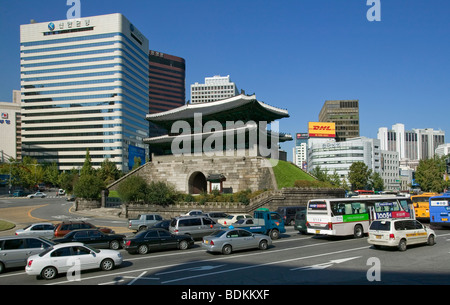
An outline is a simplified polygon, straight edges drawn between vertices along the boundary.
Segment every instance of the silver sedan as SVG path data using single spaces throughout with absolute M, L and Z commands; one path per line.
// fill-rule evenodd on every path
M 272 244 L 272 240 L 269 236 L 258 234 L 254 234 L 246 230 L 242 229 L 233 228 L 229 229 L 217 231 L 208 236 L 204 236 L 202 242 L 202 247 L 211 252 L 221 252 L 224 254 L 229 254 L 233 251 L 246 249 L 257 248 L 264 250 L 268 248 Z

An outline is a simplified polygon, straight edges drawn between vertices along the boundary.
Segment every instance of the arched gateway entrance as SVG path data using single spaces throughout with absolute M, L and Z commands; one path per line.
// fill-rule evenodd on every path
M 207 182 L 206 178 L 204 174 L 200 172 L 195 172 L 190 176 L 189 181 L 189 193 L 192 194 L 200 194 L 207 191 Z

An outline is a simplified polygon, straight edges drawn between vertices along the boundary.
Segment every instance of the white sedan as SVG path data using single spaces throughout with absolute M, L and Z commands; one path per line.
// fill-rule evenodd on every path
M 26 197 L 31 198 L 37 197 L 44 198 L 47 196 L 45 193 L 41 192 L 36 192 L 36 193 L 28 195 L 28 196 Z
M 111 250 L 100 250 L 91 248 L 81 243 L 64 243 L 52 246 L 40 254 L 29 256 L 25 270 L 28 275 L 32 275 L 39 276 L 48 280 L 55 278 L 59 273 L 78 272 L 85 270 L 98 268 L 105 271 L 112 270 L 115 266 L 119 266 L 123 262 L 123 258 L 119 251 Z
M 230 214 L 228 217 L 224 218 L 220 218 L 218 219 L 218 223 L 224 225 L 229 225 L 234 223 L 238 221 L 239 220 L 249 218 L 253 218 L 251 215 L 247 214 Z

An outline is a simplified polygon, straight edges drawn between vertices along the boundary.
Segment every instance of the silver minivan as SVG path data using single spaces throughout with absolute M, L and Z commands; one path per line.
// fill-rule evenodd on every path
M 29 256 L 41 253 L 46 249 L 56 244 L 49 240 L 42 238 L 38 237 L 12 236 L 6 237 L 0 237 L 0 273 L 4 272 L 8 268 L 21 267 L 25 267 Z
M 18 235 L 34 237 L 41 237 L 45 238 L 50 239 L 54 237 L 54 232 L 55 226 L 51 223 L 36 223 L 28 226 L 22 229 L 20 229 L 16 230 L 15 234 Z
M 189 235 L 193 238 L 201 238 L 204 236 L 208 235 L 222 227 L 221 225 L 215 223 L 214 221 L 207 217 L 201 216 L 186 216 L 184 217 L 179 217 L 173 218 L 169 226 L 169 231 L 173 234 L 180 235 L 184 234 Z

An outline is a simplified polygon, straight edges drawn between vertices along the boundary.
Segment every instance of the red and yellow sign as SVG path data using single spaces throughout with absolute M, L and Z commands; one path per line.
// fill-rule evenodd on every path
M 315 122 L 309 122 L 308 131 L 309 129 L 309 136 L 312 137 L 318 137 L 335 138 L 336 136 L 336 132 L 335 123 Z

